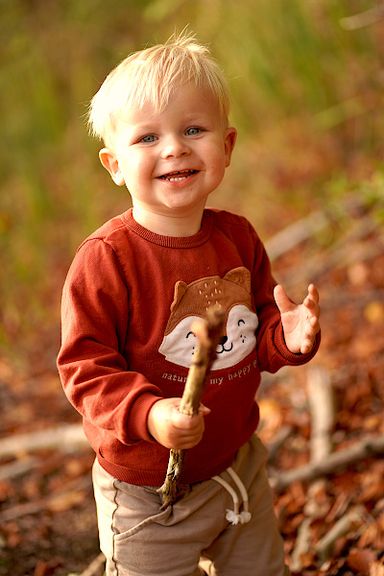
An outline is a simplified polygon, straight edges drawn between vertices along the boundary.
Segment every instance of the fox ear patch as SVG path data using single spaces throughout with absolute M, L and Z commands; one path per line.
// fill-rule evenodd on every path
M 251 278 L 249 270 L 244 267 L 239 267 L 231 270 L 224 276 L 225 280 L 232 282 L 240 286 L 245 289 L 249 294 L 251 290 Z
M 183 297 L 186 293 L 188 289 L 188 285 L 185 282 L 181 281 L 177 281 L 175 285 L 174 292 L 174 298 L 170 308 L 171 312 L 173 312 L 181 301 Z

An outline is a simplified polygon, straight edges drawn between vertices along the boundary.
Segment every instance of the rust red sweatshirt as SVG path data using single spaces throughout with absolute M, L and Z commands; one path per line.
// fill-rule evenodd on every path
M 130 210 L 110 220 L 83 242 L 77 252 L 67 276 L 62 296 L 62 342 L 58 357 L 58 368 L 66 396 L 83 418 L 85 432 L 102 466 L 116 478 L 133 484 L 159 486 L 164 481 L 169 451 L 153 440 L 147 429 L 147 415 L 153 404 L 161 398 L 181 397 L 196 341 L 191 326 L 193 319 L 204 316 L 207 307 L 216 302 L 223 306 L 226 316 L 225 332 L 217 351 L 217 358 L 208 377 L 202 401 L 211 409 L 202 441 L 187 453 L 182 480 L 187 483 L 201 481 L 220 473 L 231 464 L 239 447 L 247 441 L 257 428 L 260 414 L 255 397 L 260 381 L 260 371 L 274 372 L 284 365 L 301 365 L 315 355 L 319 341 L 309 355 L 291 354 L 284 342 L 279 312 L 274 302 L 272 292 L 275 283 L 264 247 L 247 219 L 226 212 L 206 209 L 200 231 L 192 237 L 159 236 L 136 223 Z

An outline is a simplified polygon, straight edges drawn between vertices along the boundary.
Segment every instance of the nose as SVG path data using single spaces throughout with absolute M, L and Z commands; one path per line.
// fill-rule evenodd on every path
M 175 158 L 183 156 L 189 154 L 189 147 L 187 143 L 183 139 L 183 138 L 176 135 L 171 136 L 167 137 L 163 144 L 162 152 L 161 153 L 161 157 L 165 159 L 170 158 Z

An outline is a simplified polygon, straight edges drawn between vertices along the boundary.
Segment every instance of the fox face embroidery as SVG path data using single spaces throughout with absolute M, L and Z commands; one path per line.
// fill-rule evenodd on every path
M 204 316 L 207 309 L 214 304 L 220 304 L 225 312 L 225 329 L 220 343 L 217 348 L 217 357 L 212 366 L 212 370 L 218 370 L 235 366 L 253 351 L 256 345 L 256 339 L 255 332 L 258 325 L 258 318 L 251 306 L 251 283 L 250 272 L 243 266 L 230 271 L 222 278 L 215 276 L 204 278 L 188 284 L 180 281 L 176 283 L 174 298 L 171 308 L 171 313 L 159 351 L 170 362 L 185 367 L 189 367 L 191 363 L 197 342 L 196 337 L 191 328 L 193 321 Z

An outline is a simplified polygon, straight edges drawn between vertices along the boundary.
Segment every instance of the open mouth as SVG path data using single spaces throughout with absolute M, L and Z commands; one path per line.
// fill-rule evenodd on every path
M 199 171 L 192 169 L 185 169 L 187 170 L 183 170 L 170 172 L 159 177 L 159 179 L 164 180 L 171 182 L 179 182 L 184 180 L 197 173 Z

